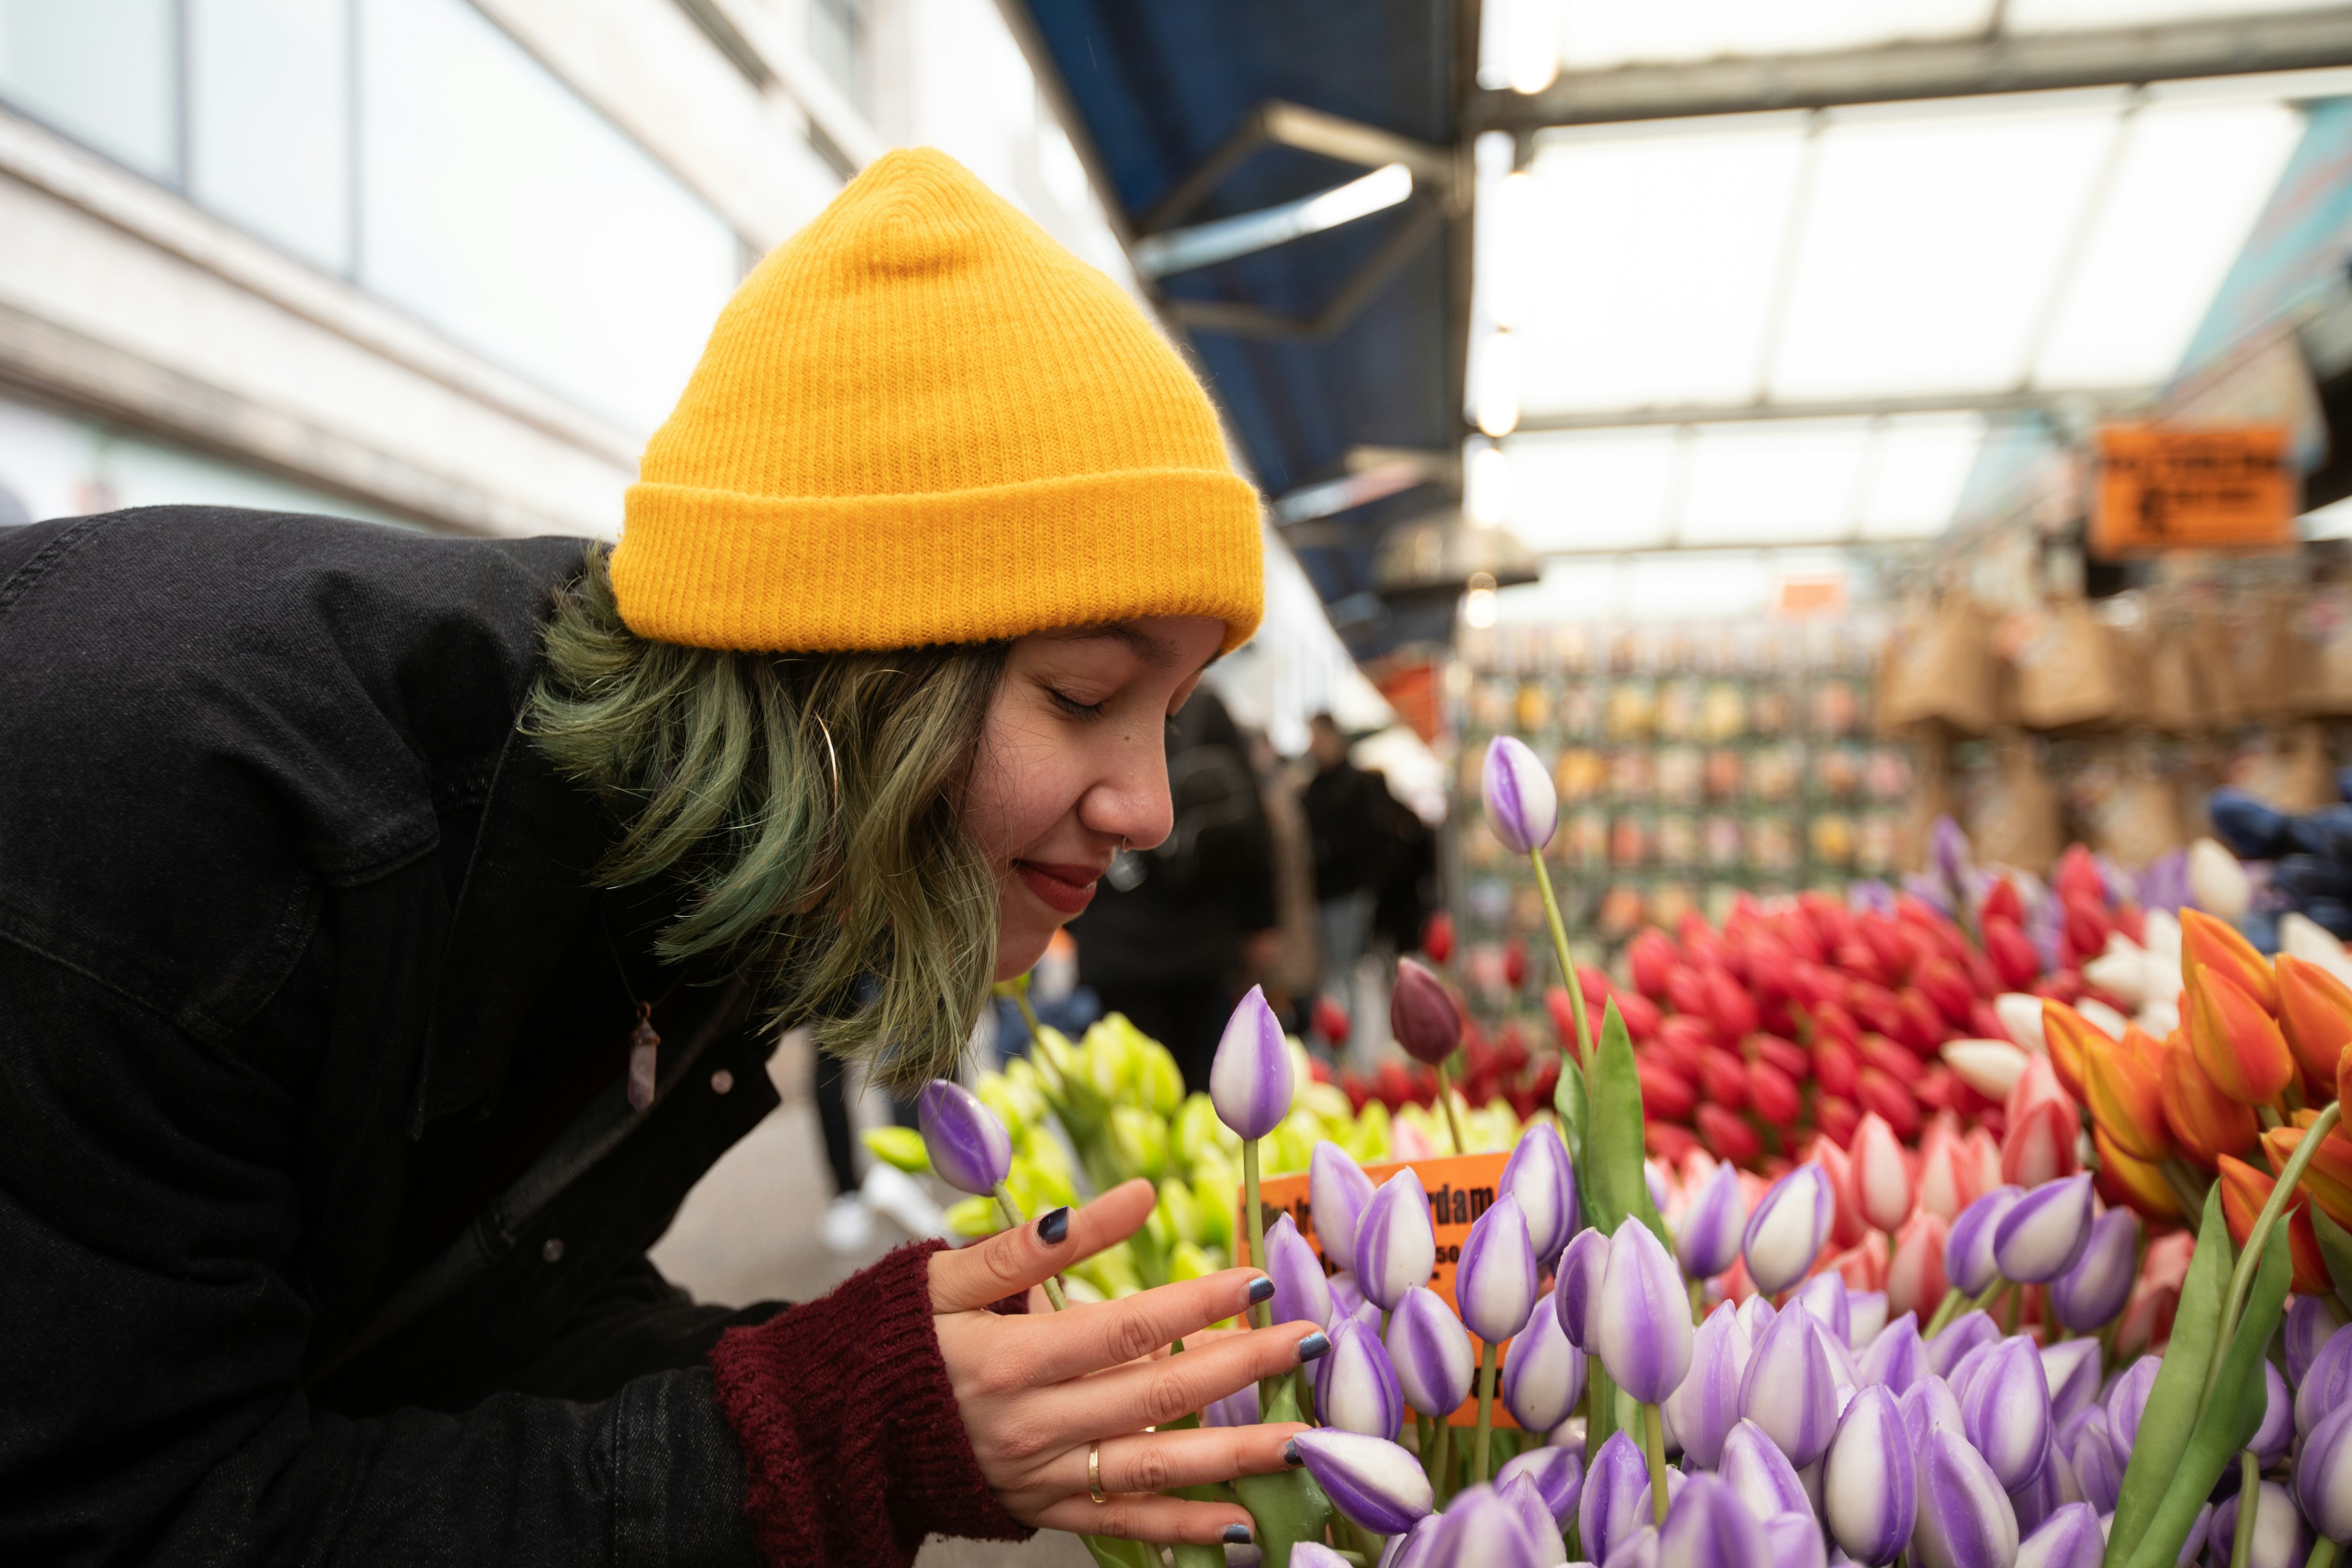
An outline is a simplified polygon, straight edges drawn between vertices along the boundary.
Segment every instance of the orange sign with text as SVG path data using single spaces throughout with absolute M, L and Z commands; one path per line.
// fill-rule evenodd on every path
M 1376 1187 L 1410 1163 L 1429 1194 L 1435 1240 L 1435 1264 L 1428 1286 L 1458 1312 L 1454 1293 L 1454 1275 L 1462 1247 L 1475 1220 L 1495 1201 L 1507 1155 L 1496 1152 L 1443 1157 L 1366 1166 L 1366 1173 Z M 1261 1199 L 1267 1225 L 1286 1212 L 1319 1258 L 1324 1254 L 1314 1226 L 1307 1174 L 1296 1173 L 1263 1179 Z M 1475 1393 L 1451 1418 L 1451 1426 L 1468 1426 L 1475 1425 L 1476 1406 Z M 1517 1427 L 1497 1395 L 1492 1421 L 1497 1429 Z M 1247 1262 L 1245 1211 L 1240 1229 L 1242 1262 Z M 1483 1348 L 1475 1334 L 1470 1336 L 1474 1358 Z
M 2255 425 L 2191 428 L 2150 425 L 2110 425 L 2098 431 L 2099 472 L 2090 542 L 2094 553 L 2109 558 L 2189 548 L 2273 549 L 2293 546 L 2300 486 L 2287 458 L 2289 434 L 2284 426 Z

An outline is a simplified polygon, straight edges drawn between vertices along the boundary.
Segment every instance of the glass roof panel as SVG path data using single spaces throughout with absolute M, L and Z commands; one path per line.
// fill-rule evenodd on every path
M 2276 14 L 2329 7 L 2341 0 L 2008 0 L 2003 11 L 2003 29 L 2011 34 L 2144 26 L 2196 19 Z
M 1756 421 L 1705 426 L 1695 431 L 1676 533 L 1678 542 L 1687 546 L 1838 540 L 1853 531 L 1872 424 L 1864 419 Z
M 1681 432 L 1671 426 L 1519 436 L 1507 442 L 1511 500 L 1507 525 L 1523 544 L 1538 553 L 1645 548 L 1666 542 Z
M 1591 69 L 1629 64 L 1701 60 L 1726 56 L 1837 50 L 1902 41 L 1957 37 L 1982 31 L 1992 19 L 1992 0 L 1816 0 L 1805 5 L 1768 5 L 1744 0 L 1566 0 L 1561 26 L 1561 64 L 1568 69 Z
M 1927 538 L 1941 532 L 1950 522 L 1958 499 L 1985 437 L 1985 421 L 1977 415 L 1931 415 L 1895 417 L 1880 421 L 1871 447 L 1860 510 L 1860 538 L 1874 540 Z

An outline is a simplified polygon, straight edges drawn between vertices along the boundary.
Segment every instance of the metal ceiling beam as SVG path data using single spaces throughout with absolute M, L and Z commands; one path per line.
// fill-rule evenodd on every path
M 1462 173 L 1454 151 L 1280 100 L 1268 100 L 1252 110 L 1231 136 L 1161 199 L 1138 222 L 1139 232 L 1150 235 L 1176 225 L 1196 209 L 1235 170 L 1265 146 L 1287 146 L 1370 169 L 1400 163 L 1412 171 L 1416 182 L 1450 200 Z
M 1862 417 L 1913 414 L 1964 413 L 2046 415 L 2068 406 L 2086 406 L 2101 414 L 2123 414 L 2153 405 L 2146 391 L 2112 392 L 2011 391 L 2002 393 L 1759 402 L 1743 405 L 1691 405 L 1522 416 L 1512 435 L 1633 426 L 1683 426 L 1773 420 Z
M 1540 94 L 1481 91 L 1467 107 L 1465 130 L 1528 132 L 1546 127 L 1957 97 L 2041 89 L 2141 84 L 2162 80 L 2352 65 L 2352 5 L 2306 12 L 2186 21 L 2147 26 L 1889 45 L 1855 50 L 1564 72 Z

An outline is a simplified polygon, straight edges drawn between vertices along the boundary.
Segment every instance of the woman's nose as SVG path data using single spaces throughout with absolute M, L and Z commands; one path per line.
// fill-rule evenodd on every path
M 1129 847 L 1142 850 L 1160 844 L 1172 830 L 1172 808 L 1164 744 L 1156 733 L 1148 740 L 1121 747 L 1114 765 L 1081 801 L 1080 820 L 1091 830 L 1126 840 Z

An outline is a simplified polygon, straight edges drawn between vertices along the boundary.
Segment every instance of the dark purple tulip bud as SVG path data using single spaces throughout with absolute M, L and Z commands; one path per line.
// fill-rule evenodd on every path
M 2058 1321 L 2078 1333 L 2096 1331 L 2120 1313 L 2137 1274 L 2138 1222 L 2128 1209 L 2116 1208 L 2096 1218 L 2077 1262 L 2050 1285 L 2048 1300 Z
M 1293 1063 L 1284 1034 L 1259 986 L 1253 986 L 1233 1013 L 1212 1062 L 1210 1076 L 1210 1095 L 1220 1120 L 1240 1139 L 1252 1142 L 1268 1135 L 1287 1115 L 1293 1100 L 1295 1082 Z
M 2020 1544 L 2013 1506 L 1990 1467 L 1960 1434 L 1940 1427 L 1929 1433 L 1918 1460 L 1916 1523 L 1911 1545 L 1915 1561 L 1924 1568 L 2011 1568 Z
M 1754 1349 L 1743 1377 L 1740 1409 L 1744 1417 L 1759 1426 L 1798 1469 L 1812 1464 L 1827 1450 L 1838 1422 L 1838 1398 L 1832 1366 L 1809 1310 L 1793 1302 L 1778 1315 Z
M 1501 1374 L 1501 1398 L 1513 1418 L 1525 1431 L 1546 1434 L 1568 1418 L 1581 1397 L 1587 1378 L 1584 1354 L 1569 1343 L 1549 1301 L 1538 1298 L 1521 1330 L 1510 1340 Z
M 1965 1207 L 1953 1223 L 1945 1247 L 1946 1273 L 1950 1288 L 1970 1297 L 1980 1295 L 2000 1274 L 1993 1253 L 1993 1240 L 2000 1223 L 2025 1193 L 2019 1185 L 2001 1185 L 1984 1194 Z
M 1320 1261 L 1299 1233 L 1291 1216 L 1285 1212 L 1265 1231 L 1265 1271 L 1275 1287 L 1271 1303 L 1273 1322 L 1311 1321 L 1318 1328 L 1328 1328 L 1333 1315 L 1330 1289 Z
M 1386 1346 L 1404 1401 L 1421 1415 L 1443 1420 L 1459 1407 L 1471 1391 L 1476 1363 L 1466 1331 L 1440 1297 L 1426 1288 L 1417 1287 L 1406 1292 L 1390 1320 Z
M 2313 1361 L 2330 1337 L 2343 1325 L 2327 1298 L 2298 1295 L 2291 1297 L 2283 1329 L 2285 1373 L 2290 1386 L 2299 1389 Z
M 1523 1475 L 1506 1479 L 1498 1475 L 1494 1488 L 1498 1500 L 1517 1515 L 1522 1534 L 1535 1550 L 1532 1561 L 1545 1568 L 1557 1568 L 1567 1562 L 1562 1530 L 1550 1513 L 1532 1479 Z
M 1832 1268 L 1805 1280 L 1791 1296 L 1792 1303 L 1804 1305 L 1819 1325 L 1826 1329 L 1842 1348 L 1849 1347 L 1852 1340 L 1852 1320 L 1848 1294 L 1843 1276 Z
M 1391 1003 L 1391 1030 L 1400 1045 L 1416 1059 L 1433 1067 L 1446 1060 L 1459 1046 L 1462 1030 L 1462 1017 L 1450 994 L 1433 973 L 1414 960 L 1400 959 Z
M 1743 1236 L 1743 1250 L 1750 1277 L 1760 1293 L 1774 1294 L 1798 1283 L 1811 1268 L 1827 1238 L 1833 1215 L 1833 1194 L 1826 1173 L 1819 1163 L 1809 1162 L 1785 1173 L 1761 1198 L 1748 1218 Z
M 1948 1430 L 1965 1439 L 1965 1421 L 1959 1405 L 1948 1384 L 1933 1374 L 1921 1378 L 1900 1400 L 1907 1435 L 1916 1458 L 1925 1453 L 1928 1437 L 1935 1430 Z
M 2042 1184 L 2026 1194 L 2002 1217 L 1993 1235 L 1993 1256 L 2001 1277 L 2018 1282 L 2046 1283 L 2064 1274 L 2080 1258 L 2089 1237 L 2095 1210 L 2093 1176 L 2086 1173 Z
M 1874 1342 L 1889 1323 L 1889 1299 L 1885 1291 L 1856 1291 L 1849 1289 L 1846 1293 L 1850 1321 L 1848 1348 L 1858 1352 Z
M 1621 1429 L 1612 1434 L 1591 1461 L 1579 1503 L 1578 1518 L 1581 1544 L 1588 1558 L 1598 1563 L 1608 1563 L 1613 1544 L 1635 1529 L 1652 1522 L 1647 1508 L 1640 1506 L 1648 1489 L 1646 1461 L 1641 1449 L 1628 1434 Z
M 1673 1502 L 1660 1532 L 1659 1568 L 1748 1568 L 1765 1562 L 1768 1548 L 1763 1528 L 1731 1487 L 1715 1477 L 1700 1473 L 1691 1478 Z
M 2275 1482 L 2263 1481 L 2256 1489 L 2254 1524 L 2246 1568 L 2304 1568 L 2312 1543 L 2308 1528 L 2286 1488 Z M 2215 1505 L 2208 1542 L 2234 1542 L 2239 1511 L 2247 1499 L 2242 1491 Z
M 1665 1414 L 1689 1463 L 1702 1469 L 1716 1469 L 1727 1437 L 1740 1417 L 1740 1394 L 1751 1348 L 1735 1309 L 1727 1302 L 1717 1304 L 1696 1331 L 1691 1363 L 1682 1382 L 1664 1402 Z
M 1506 1462 L 1496 1474 L 1498 1488 L 1523 1477 L 1531 1481 L 1552 1520 L 1555 1531 L 1563 1531 L 1576 1513 L 1582 1490 L 1584 1473 L 1581 1457 L 1573 1449 L 1547 1446 L 1528 1450 Z
M 1916 1468 L 1895 1395 L 1875 1384 L 1857 1392 L 1840 1421 L 1822 1473 L 1822 1507 L 1832 1534 L 1847 1556 L 1865 1568 L 1880 1568 L 1895 1560 L 1910 1539 L 1916 1511 Z
M 1734 1165 L 1719 1163 L 1687 1205 L 1675 1236 L 1675 1254 L 1685 1274 L 1694 1279 L 1707 1280 L 1726 1271 L 1738 1257 L 1747 1217 L 1745 1204 Z
M 1967 1436 L 2008 1491 L 2023 1488 L 2041 1468 L 2050 1441 L 2050 1398 L 2036 1346 L 2021 1336 L 2002 1341 L 1993 1349 L 1959 1397 Z
M 2099 1568 L 2104 1559 L 2105 1542 L 2096 1513 L 2088 1504 L 2077 1501 L 2060 1506 L 2021 1542 L 2014 1568 Z
M 1822 1530 L 1810 1513 L 1791 1511 L 1778 1514 L 1767 1521 L 1764 1527 L 1768 1551 L 1766 1568 L 1827 1568 L 1826 1550 Z
M 1557 792 L 1549 773 L 1522 741 L 1507 736 L 1496 738 L 1488 748 L 1482 773 L 1482 790 L 1486 823 L 1496 838 L 1514 853 L 1524 855 L 1546 846 L 1555 833 L 1558 818 Z
M 1811 1516 L 1813 1505 L 1796 1469 L 1763 1429 L 1753 1421 L 1743 1420 L 1736 1424 L 1723 1447 L 1716 1473 L 1734 1489 L 1759 1518 L 1766 1519 L 1791 1510 Z
M 2093 1404 L 2096 1399 L 2101 1372 L 2099 1343 L 2095 1339 L 2078 1338 L 2043 1346 L 2040 1352 L 2044 1375 L 2051 1395 L 2053 1421 L 2063 1424 L 2076 1412 Z
M 1628 1216 L 1611 1237 L 1608 1270 L 1602 1280 L 1594 1317 L 1598 1354 L 1614 1382 L 1641 1404 L 1658 1404 L 1682 1382 L 1692 1356 L 1693 1334 L 1687 1294 L 1672 1256 L 1641 1220 Z
M 1923 1376 L 1929 1375 L 1929 1363 L 1926 1346 L 1919 1335 L 1916 1315 L 1908 1311 L 1890 1324 L 1867 1344 L 1859 1359 L 1857 1370 L 1864 1385 L 1885 1386 L 1898 1398 Z
M 1354 1235 L 1362 1212 L 1374 1194 L 1373 1184 L 1353 1157 L 1339 1144 L 1327 1140 L 1315 1144 L 1309 1158 L 1310 1219 L 1326 1258 L 1340 1271 L 1354 1270 Z
M 2266 1397 L 2264 1415 L 2255 1435 L 2244 1445 L 2255 1453 L 2262 1468 L 2268 1468 L 2284 1458 L 2294 1436 L 2293 1397 L 2280 1371 L 2266 1359 L 2262 1364 Z
M 2334 1333 L 2314 1359 L 2297 1390 L 2294 1409 L 2297 1434 L 2310 1434 L 2325 1415 L 2352 1400 L 2352 1328 Z
M 1353 1319 L 1340 1319 L 1330 1331 L 1330 1348 L 1316 1394 L 1318 1409 L 1328 1426 L 1353 1433 L 1392 1441 L 1401 1427 L 1403 1405 L 1398 1377 L 1374 1329 Z
M 1592 1310 L 1608 1265 L 1609 1237 L 1594 1227 L 1575 1233 L 1559 1263 L 1554 1296 L 1555 1309 L 1570 1342 L 1591 1354 L 1597 1343 L 1593 1331 L 1598 1321 Z
M 1972 1350 L 1998 1340 L 2000 1336 L 1999 1328 L 1988 1314 L 1980 1310 L 1965 1313 L 1950 1321 L 1927 1342 L 1928 1367 L 1937 1376 L 1948 1379 L 1962 1359 Z
M 954 1081 L 936 1079 L 924 1087 L 918 1098 L 919 1126 L 934 1172 L 957 1190 L 976 1195 L 992 1195 L 1008 1173 L 1011 1157 L 1010 1135 L 1002 1120 L 975 1095 Z
M 1433 1490 L 1418 1460 L 1411 1453 L 1383 1439 L 1326 1427 L 1301 1433 L 1294 1439 L 1307 1471 L 1343 1516 L 1377 1535 L 1394 1535 L 1405 1531 L 1434 1507 Z
M 2342 1544 L 2352 1541 L 2352 1403 L 2344 1403 L 2320 1419 L 2305 1437 L 2294 1471 L 2296 1494 L 2314 1528 L 2329 1540 Z
M 1538 1266 L 1549 1269 L 1555 1265 L 1580 1223 L 1580 1214 L 1572 1162 L 1556 1124 L 1548 1120 L 1532 1123 L 1518 1141 L 1502 1173 L 1498 1189 L 1517 1201 Z
M 2115 1450 L 2104 1409 L 2095 1403 L 2080 1409 L 2058 1429 L 2057 1447 L 2064 1455 L 2077 1498 L 2102 1514 L 2113 1511 L 2120 1489 L 2124 1463 Z
M 1428 1286 L 1434 1265 L 1435 1247 L 1429 1197 L 1415 1170 L 1408 1164 L 1397 1170 L 1381 1184 L 1360 1217 L 1353 1247 L 1357 1285 L 1363 1295 L 1381 1310 L 1392 1311 L 1409 1289 Z
M 2154 1355 L 2143 1355 L 2117 1378 L 2106 1394 L 2105 1407 L 2114 1445 L 2119 1454 L 2128 1454 L 2136 1443 L 2138 1426 L 2155 1380 L 2161 1367 L 2161 1358 Z
M 1528 1541 L 1517 1510 L 1506 1503 L 1490 1485 L 1474 1485 L 1456 1494 L 1444 1511 L 1428 1561 L 1428 1568 L 1536 1568 L 1541 1562 L 1536 1543 Z
M 1461 1249 L 1454 1279 L 1455 1300 L 1462 1321 L 1475 1335 L 1490 1343 L 1500 1344 L 1524 1326 L 1538 1298 L 1538 1272 L 1524 1216 L 1516 1199 L 1507 1193 L 1496 1200 L 1473 1224 Z

